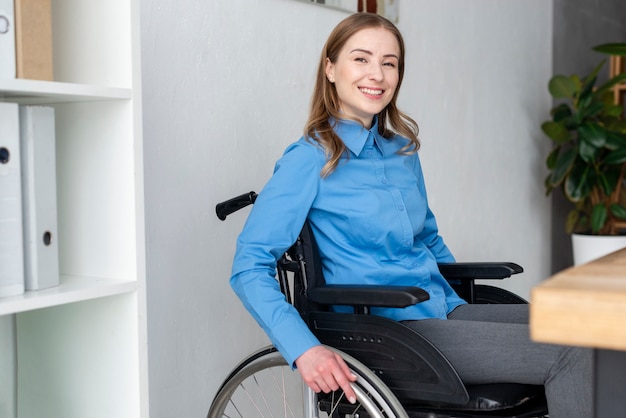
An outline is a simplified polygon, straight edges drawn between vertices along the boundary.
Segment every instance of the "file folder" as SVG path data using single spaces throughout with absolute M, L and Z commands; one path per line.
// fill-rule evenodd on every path
M 13 296 L 24 292 L 24 266 L 23 253 L 21 183 L 19 133 L 19 108 L 17 104 L 11 103 L 0 103 L 0 297 Z
M 4 79 L 11 78 L 16 78 L 16 47 L 14 9 L 14 0 L 0 0 L 0 78 Z
M 22 214 L 24 229 L 24 276 L 26 290 L 39 290 L 59 285 L 59 269 L 57 223 L 56 174 L 55 130 L 54 108 L 49 106 L 20 106 L 20 139 L 22 186 Z
M 53 81 L 52 30 L 51 0 L 14 0 L 15 32 L 15 50 L 16 78 Z

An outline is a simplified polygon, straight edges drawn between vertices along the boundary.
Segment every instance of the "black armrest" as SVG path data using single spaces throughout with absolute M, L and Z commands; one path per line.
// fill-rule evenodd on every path
M 421 288 L 408 286 L 361 285 L 326 285 L 312 288 L 307 290 L 307 297 L 317 303 L 327 305 L 336 305 L 390 307 L 403 308 L 429 299 L 429 294 Z
M 523 268 L 515 263 L 507 262 L 462 262 L 460 263 L 443 263 L 439 264 L 439 269 L 442 275 L 448 280 L 452 280 L 469 279 L 473 280 L 478 279 L 502 279 L 510 277 L 511 275 L 523 272 Z

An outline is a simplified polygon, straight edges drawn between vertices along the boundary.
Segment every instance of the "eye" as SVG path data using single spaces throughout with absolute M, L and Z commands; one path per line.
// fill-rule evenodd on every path
M 388 67 L 391 68 L 396 68 L 396 63 L 394 62 L 384 62 L 383 65 Z
M 362 57 L 356 57 L 355 60 L 356 62 L 365 63 L 367 62 L 366 58 Z

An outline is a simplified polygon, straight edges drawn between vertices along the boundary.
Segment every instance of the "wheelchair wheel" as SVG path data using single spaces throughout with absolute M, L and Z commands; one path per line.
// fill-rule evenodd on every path
M 344 353 L 336 351 L 341 355 L 358 378 L 352 385 L 358 398 L 356 404 L 350 404 L 345 398 L 342 391 L 317 395 L 304 384 L 297 371 L 293 371 L 274 347 L 267 347 L 251 355 L 236 367 L 219 389 L 208 413 L 208 418 L 236 417 L 245 418 L 260 417 L 327 418 L 355 418 L 360 417 L 383 418 L 391 417 L 409 418 L 404 409 L 397 399 L 382 381 L 370 370 L 358 361 Z

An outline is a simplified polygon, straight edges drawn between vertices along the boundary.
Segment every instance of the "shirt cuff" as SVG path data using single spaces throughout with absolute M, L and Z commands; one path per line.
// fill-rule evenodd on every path
M 305 352 L 314 346 L 321 345 L 320 341 L 316 338 L 303 321 L 285 321 L 276 326 L 271 330 L 272 334 L 270 338 L 275 346 L 291 367 L 295 369 L 295 361 Z

